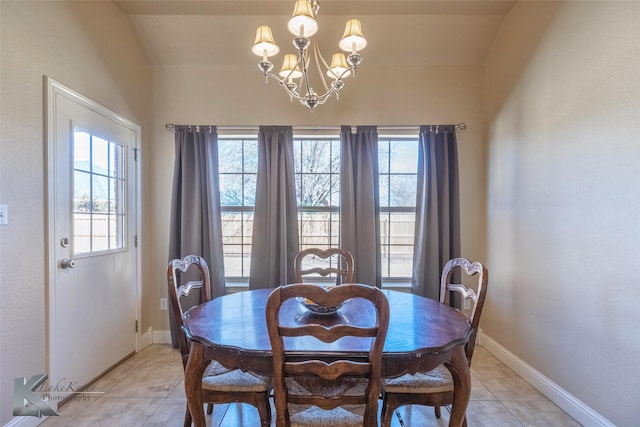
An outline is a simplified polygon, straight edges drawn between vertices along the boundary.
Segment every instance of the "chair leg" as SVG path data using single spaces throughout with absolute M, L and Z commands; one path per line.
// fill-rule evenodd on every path
M 394 412 L 394 408 L 391 408 L 386 398 L 382 400 L 384 401 L 383 402 L 381 414 L 381 427 L 390 427 L 392 419 Z
M 434 406 L 434 409 L 436 418 L 441 418 L 441 410 L 440 406 Z
M 261 422 L 261 427 L 269 427 L 271 424 L 271 409 L 269 401 L 268 394 L 266 394 L 264 400 L 257 402 L 257 407 L 259 414 Z
M 188 404 L 186 407 L 186 412 L 184 422 L 184 427 L 191 427 L 192 421 L 191 415 Z
M 211 403 L 207 403 L 207 414 L 212 414 L 213 410 L 213 404 Z
M 464 427 L 468 427 L 467 424 L 467 420 L 465 415 L 465 418 L 464 418 L 462 426 Z

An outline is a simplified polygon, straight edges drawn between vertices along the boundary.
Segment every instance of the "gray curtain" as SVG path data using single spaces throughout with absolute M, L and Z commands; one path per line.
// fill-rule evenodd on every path
M 460 219 L 457 147 L 455 125 L 436 125 L 428 126 L 422 125 L 420 128 L 419 141 L 417 197 L 412 286 L 412 292 L 427 297 L 438 300 L 440 288 L 440 277 L 442 269 L 448 260 L 460 256 Z
M 209 266 L 211 278 L 211 293 L 214 298 L 225 293 L 225 278 L 223 258 L 221 216 L 219 189 L 217 132 L 216 126 L 176 126 L 174 130 L 175 134 L 175 159 L 171 207 L 169 253 L 169 260 L 192 254 L 202 256 Z M 173 322 L 170 322 L 172 339 L 175 347 L 177 343 Z
M 341 126 L 341 186 L 340 209 L 340 225 L 341 247 L 351 252 L 354 258 L 355 270 L 354 278 L 355 282 L 381 287 L 380 219 L 378 164 L 378 135 L 376 126 L 358 126 L 354 134 L 349 126 Z
M 299 248 L 298 241 L 298 226 L 294 168 L 293 133 L 291 126 L 260 126 L 258 137 L 258 164 L 255 209 L 253 227 L 249 289 L 271 288 L 295 282 L 294 259 Z

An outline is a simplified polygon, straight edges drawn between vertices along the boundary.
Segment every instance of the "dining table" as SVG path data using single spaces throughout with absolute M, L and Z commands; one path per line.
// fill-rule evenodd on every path
M 239 369 L 269 376 L 273 373 L 272 356 L 265 315 L 266 302 L 273 289 L 258 289 L 228 294 L 196 306 L 184 314 L 183 329 L 191 345 L 185 372 L 185 389 L 188 404 L 195 427 L 206 426 L 201 389 L 203 372 L 212 359 L 231 369 Z M 383 290 L 390 307 L 389 327 L 383 352 L 382 377 L 388 378 L 429 371 L 444 363 L 451 373 L 454 381 L 454 395 L 449 426 L 462 426 L 470 396 L 471 382 L 469 367 L 464 348 L 470 337 L 472 329 L 467 319 L 461 312 L 438 301 L 407 292 Z M 327 326 L 346 322 L 356 326 L 371 326 L 375 321 L 375 309 L 362 299 L 347 300 L 335 313 L 327 315 L 310 312 L 304 305 L 291 298 L 281 308 L 281 323 L 295 325 L 315 323 Z M 369 349 L 351 341 L 323 343 L 311 337 L 297 337 L 288 346 L 288 355 L 303 360 L 311 356 L 329 361 L 346 352 L 352 356 L 366 358 Z

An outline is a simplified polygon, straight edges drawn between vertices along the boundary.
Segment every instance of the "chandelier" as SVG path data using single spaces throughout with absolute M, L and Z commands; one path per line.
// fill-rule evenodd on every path
M 257 64 L 265 77 L 265 85 L 269 78 L 275 79 L 285 90 L 289 94 L 291 102 L 295 99 L 313 111 L 317 105 L 324 104 L 334 93 L 338 99 L 344 84 L 343 79 L 355 74 L 357 66 L 361 63 L 362 57 L 358 52 L 366 47 L 367 42 L 363 34 L 361 24 L 358 19 L 351 19 L 347 21 L 345 31 L 339 43 L 340 50 L 348 53 L 348 56 L 341 52 L 333 54 L 330 66 L 321 55 L 317 42 L 309 40 L 318 32 L 318 25 L 315 19 L 319 9 L 319 0 L 297 0 L 294 8 L 293 15 L 288 23 L 288 30 L 294 36 L 293 45 L 297 50 L 297 54 L 286 54 L 281 69 L 277 75 L 271 73 L 273 65 L 268 58 L 279 53 L 280 49 L 275 42 L 269 26 L 261 26 L 257 28 L 255 41 L 251 51 L 263 59 Z M 324 91 L 323 95 L 318 93 L 311 87 L 308 71 L 311 62 L 311 49 Z M 329 85 L 325 75 L 329 78 Z

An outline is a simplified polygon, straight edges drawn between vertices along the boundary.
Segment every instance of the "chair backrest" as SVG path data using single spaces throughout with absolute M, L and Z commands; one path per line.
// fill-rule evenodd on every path
M 276 288 L 269 297 L 266 307 L 267 326 L 273 354 L 273 386 L 277 415 L 284 414 L 287 426 L 289 421 L 287 403 L 317 406 L 323 409 L 332 409 L 339 406 L 365 404 L 365 426 L 377 425 L 377 406 L 381 388 L 381 373 L 382 353 L 389 323 L 389 305 L 386 297 L 380 289 L 366 285 L 348 284 L 334 287 L 329 290 L 317 285 L 309 284 L 293 284 Z M 369 327 L 351 326 L 345 318 L 329 327 L 313 323 L 302 323 L 295 325 L 281 325 L 280 320 L 280 309 L 285 301 L 297 297 L 306 298 L 324 306 L 338 306 L 348 299 L 361 298 L 368 300 L 376 310 L 376 323 Z M 371 340 L 367 359 L 357 358 L 352 354 L 336 352 L 332 355 L 331 363 L 311 358 L 303 361 L 291 357 L 284 345 L 297 337 L 312 336 L 325 343 L 332 343 L 341 338 L 347 337 L 351 340 Z M 352 377 L 368 378 L 368 385 L 362 395 L 347 396 L 326 394 L 322 395 L 296 396 L 289 395 L 285 382 L 286 376 L 299 378 L 308 376 L 328 385 L 333 381 Z M 285 341 L 283 337 L 294 337 Z
M 317 248 L 311 248 L 299 251 L 295 258 L 295 267 L 296 281 L 299 283 L 308 282 L 309 278 L 302 277 L 311 274 L 318 274 L 325 277 L 331 274 L 336 274 L 336 285 L 353 282 L 354 262 L 352 254 L 346 250 L 338 248 L 330 248 L 325 250 Z
M 472 327 L 472 331 L 468 341 L 465 347 L 465 351 L 468 363 L 470 364 L 474 350 L 476 338 L 487 289 L 488 272 L 484 265 L 478 262 L 472 262 L 464 258 L 456 258 L 448 261 L 442 272 L 441 279 L 440 302 L 446 304 L 450 305 L 452 293 L 459 293 L 460 295 L 462 312 L 467 316 Z M 452 283 L 453 276 L 456 271 L 461 271 L 466 276 L 460 276 L 465 278 L 460 281 L 469 283 L 473 281 L 473 287 L 468 287 L 464 284 L 460 283 Z M 466 302 L 470 303 L 468 308 L 466 308 Z
M 183 361 L 185 367 L 189 352 L 189 343 L 182 329 L 186 303 L 186 299 L 190 296 L 192 289 L 199 289 L 199 303 L 203 303 L 211 300 L 210 276 L 208 266 L 206 262 L 202 257 L 195 255 L 189 255 L 181 259 L 174 259 L 169 262 L 167 270 L 168 294 L 173 314 L 173 320 Z

